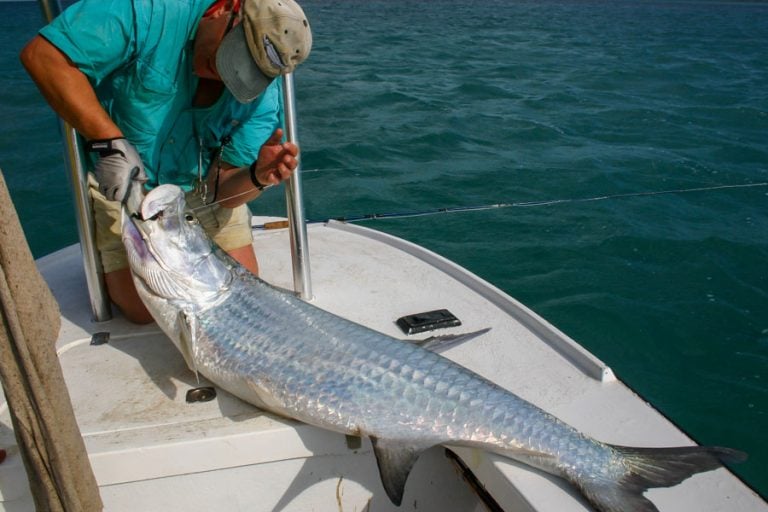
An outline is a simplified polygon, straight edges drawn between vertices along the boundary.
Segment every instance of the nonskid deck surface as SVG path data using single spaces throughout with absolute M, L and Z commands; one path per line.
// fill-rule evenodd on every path
M 125 510 L 141 495 L 157 499 L 158 510 L 171 510 L 168 495 L 176 495 L 175 507 L 186 503 L 187 510 L 202 510 L 206 499 L 230 510 L 253 510 L 253 500 L 266 510 L 301 510 L 330 504 L 361 509 L 371 499 L 377 510 L 390 510 L 366 440 L 357 448 L 342 436 L 267 414 L 221 391 L 214 401 L 190 404 L 185 401 L 187 390 L 208 384 L 186 369 L 181 355 L 155 326 L 136 327 L 118 316 L 102 325 L 91 322 L 78 247 L 70 247 L 39 260 L 39 266 L 62 307 L 63 323 L 58 346 L 74 407 L 105 502 L 114 510 Z M 448 349 L 443 354 L 605 442 L 640 446 L 668 446 L 692 443 L 681 432 L 613 377 L 612 372 L 571 340 L 511 298 L 457 266 L 418 247 L 373 231 L 338 223 L 309 225 L 313 304 L 392 336 L 406 338 L 394 322 L 403 315 L 447 308 L 461 320 L 462 326 L 411 337 L 492 329 L 470 342 Z M 459 455 L 507 511 L 525 504 L 533 510 L 586 511 L 590 508 L 562 481 L 490 454 L 459 448 Z M 660 510 L 740 511 L 768 511 L 768 506 L 726 470 L 697 475 L 675 488 L 648 492 Z M 405 510 L 446 510 L 445 503 L 458 510 L 484 510 L 467 486 L 455 484 L 463 479 L 438 449 L 432 451 L 417 466 L 406 488 Z M 286 230 L 254 231 L 262 278 L 280 287 L 292 288 L 289 234 Z M 0 416 L 0 446 L 15 444 L 6 409 Z M 108 332 L 111 340 L 105 345 L 90 345 L 93 333 Z M 0 478 L 0 491 L 7 502 L 15 495 Z M 0 467 L 7 472 L 20 463 L 17 456 Z

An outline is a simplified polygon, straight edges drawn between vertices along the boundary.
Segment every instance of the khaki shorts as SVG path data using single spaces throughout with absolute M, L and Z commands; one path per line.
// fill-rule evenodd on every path
M 187 207 L 195 211 L 201 226 L 217 245 L 226 251 L 251 245 L 253 241 L 251 226 L 251 213 L 246 204 L 233 209 L 221 207 L 216 204 L 201 208 L 202 200 L 194 190 L 186 194 Z M 89 173 L 89 190 L 93 203 L 96 238 L 96 246 L 100 254 L 103 271 L 107 273 L 128 268 L 127 256 L 121 237 L 121 203 L 107 200 L 98 190 L 94 177 Z

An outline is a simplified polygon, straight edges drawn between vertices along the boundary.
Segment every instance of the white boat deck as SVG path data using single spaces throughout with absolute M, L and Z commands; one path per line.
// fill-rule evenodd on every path
M 355 448 L 345 437 L 265 413 L 219 390 L 216 400 L 189 404 L 185 399 L 186 391 L 207 383 L 198 382 L 170 341 L 154 326 L 137 327 L 119 317 L 101 324 L 92 323 L 78 246 L 70 247 L 37 261 L 60 304 L 64 320 L 57 345 L 73 403 L 107 511 L 390 511 L 478 511 L 487 510 L 440 448 L 432 449 L 418 462 L 408 483 L 402 508 L 393 508 L 382 489 L 368 440 Z M 407 242 L 352 225 L 332 223 L 308 228 L 315 305 L 393 336 L 406 337 L 393 322 L 402 315 L 447 308 L 462 321 L 463 326 L 415 336 L 476 331 L 490 326 L 491 332 L 442 353 L 603 441 L 636 446 L 667 446 L 692 444 L 688 438 L 613 376 L 609 368 L 519 303 L 456 265 Z M 467 449 L 455 450 L 505 511 L 581 512 L 592 510 L 566 483 L 495 455 Z M 652 490 L 648 494 L 661 511 L 768 511 L 767 504 L 724 468 L 696 476 L 671 489 Z M 287 230 L 255 231 L 255 243 L 263 278 L 280 287 L 293 288 Z M 19 455 L 11 447 L 8 460 L 0 465 L 0 511 L 33 511 Z M 0 448 L 15 445 L 6 406 L 0 404 Z M 93 333 L 109 332 L 109 343 L 91 346 Z

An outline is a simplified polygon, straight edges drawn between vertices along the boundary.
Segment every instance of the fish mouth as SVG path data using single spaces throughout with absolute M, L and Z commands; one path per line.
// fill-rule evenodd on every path
M 140 230 L 139 225 L 136 219 L 123 208 L 122 221 L 122 239 L 130 258 L 132 254 L 140 261 L 144 263 L 154 259 L 148 247 L 144 233 Z
M 157 220 L 164 216 L 165 212 L 174 207 L 178 207 L 183 201 L 183 197 L 184 193 L 181 188 L 174 185 L 160 185 L 147 193 L 141 203 L 140 210 L 137 215 L 142 222 Z
M 184 192 L 178 187 L 170 185 L 162 185 L 148 192 L 140 204 L 139 212 L 130 213 L 124 205 L 122 216 L 122 237 L 127 249 L 132 248 L 135 255 L 142 263 L 152 261 L 162 264 L 159 258 L 152 252 L 151 243 L 153 232 L 163 228 L 157 225 L 162 222 L 165 215 L 170 214 L 173 207 L 180 204 Z

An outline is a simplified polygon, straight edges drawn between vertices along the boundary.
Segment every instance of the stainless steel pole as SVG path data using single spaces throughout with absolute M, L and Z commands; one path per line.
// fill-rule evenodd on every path
M 293 273 L 294 289 L 298 296 L 305 300 L 309 300 L 313 298 L 311 282 L 310 261 L 301 182 L 301 158 L 293 175 L 286 185 L 286 200 L 289 225 Z M 285 134 L 288 141 L 298 144 L 293 73 L 283 74 L 283 95 L 285 115 Z
M 96 322 L 106 321 L 112 318 L 110 303 L 106 290 L 100 259 L 95 243 L 95 232 L 86 174 L 81 156 L 81 150 L 79 137 L 77 133 L 69 124 L 62 120 L 61 126 L 65 148 L 65 161 L 73 192 L 80 243 L 87 286 L 91 303 L 93 318 Z M 48 23 L 61 12 L 61 6 L 59 1 L 39 0 L 44 17 Z

